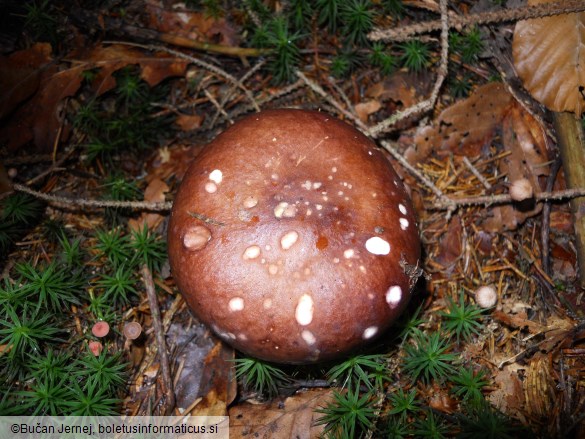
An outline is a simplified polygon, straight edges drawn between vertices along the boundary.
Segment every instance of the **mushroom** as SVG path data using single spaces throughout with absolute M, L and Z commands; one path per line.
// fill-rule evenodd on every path
M 91 340 L 88 345 L 90 350 L 95 357 L 96 355 L 96 357 L 100 355 L 103 349 L 103 346 L 101 342 L 95 340 Z
M 108 335 L 110 329 L 109 324 L 105 321 L 98 321 L 93 325 L 92 330 L 92 334 L 96 337 L 100 338 L 104 337 Z
M 495 306 L 497 302 L 498 297 L 496 289 L 491 285 L 486 285 L 480 287 L 476 290 L 474 295 L 477 305 L 485 309 L 491 308 Z
M 135 340 L 139 338 L 142 332 L 142 328 L 140 324 L 137 322 L 129 322 L 124 325 L 123 332 L 124 336 L 129 340 Z
M 168 252 L 174 279 L 192 311 L 222 339 L 246 354 L 269 361 L 296 364 L 324 361 L 347 353 L 382 334 L 404 309 L 419 272 L 420 244 L 415 215 L 408 195 L 396 172 L 376 145 L 353 127 L 322 112 L 282 109 L 264 111 L 240 120 L 207 145 L 190 166 L 176 195 L 168 228 Z

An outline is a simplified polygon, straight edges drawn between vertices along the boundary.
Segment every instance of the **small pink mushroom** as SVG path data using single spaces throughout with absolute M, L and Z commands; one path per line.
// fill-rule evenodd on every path
M 123 333 L 126 338 L 130 340 L 135 340 L 141 335 L 142 329 L 141 325 L 137 322 L 130 322 L 126 324 L 125 325 L 123 329 Z
M 323 112 L 296 110 L 270 110 L 249 116 L 231 126 L 199 154 L 188 171 L 176 196 L 168 229 L 169 258 L 175 281 L 193 312 L 224 340 L 245 353 L 265 360 L 295 364 L 323 361 L 346 354 L 381 335 L 404 310 L 419 272 L 420 244 L 415 213 L 405 187 L 381 150 L 368 138 L 351 126 Z
M 107 322 L 103 321 L 98 321 L 93 325 L 92 329 L 92 333 L 95 337 L 102 338 L 108 335 L 110 328 L 109 324 Z
M 95 356 L 99 356 L 101 353 L 103 349 L 103 346 L 101 342 L 94 340 L 93 340 L 89 342 L 89 348 L 93 355 Z

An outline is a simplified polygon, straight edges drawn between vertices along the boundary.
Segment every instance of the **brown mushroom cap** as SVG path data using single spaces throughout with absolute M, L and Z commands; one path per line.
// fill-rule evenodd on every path
M 326 360 L 344 354 L 381 334 L 405 308 L 416 277 L 408 267 L 417 265 L 420 257 L 420 244 L 413 207 L 400 179 L 374 143 L 354 128 L 322 112 L 295 110 L 269 110 L 245 118 L 229 128 L 206 147 L 190 167 L 176 196 L 170 220 L 168 236 L 169 259 L 175 280 L 191 309 L 224 340 L 245 353 L 265 360 L 288 363 L 306 363 Z

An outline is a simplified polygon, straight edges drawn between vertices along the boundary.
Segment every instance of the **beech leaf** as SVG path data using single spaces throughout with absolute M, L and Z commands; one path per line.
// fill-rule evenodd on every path
M 525 87 L 532 95 L 536 99 L 552 111 L 561 112 L 566 111 L 573 112 L 580 116 L 585 108 L 585 12 L 520 21 L 516 24 L 513 42 L 513 54 L 515 67 Z M 551 2 L 547 0 L 529 0 L 528 4 L 532 5 Z

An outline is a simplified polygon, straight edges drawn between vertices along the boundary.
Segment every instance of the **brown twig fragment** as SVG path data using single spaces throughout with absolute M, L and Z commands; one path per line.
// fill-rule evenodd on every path
M 296 75 L 308 86 L 315 92 L 321 96 L 328 102 L 333 105 L 336 109 L 338 111 L 350 120 L 352 120 L 361 131 L 365 133 L 368 131 L 368 127 L 352 113 L 344 108 L 341 104 L 334 99 L 318 84 L 306 77 L 301 71 L 297 70 Z
M 173 382 L 171 378 L 169 361 L 163 328 L 160 310 L 156 295 L 154 283 L 151 271 L 145 263 L 141 270 L 151 312 L 152 320 L 156 338 L 157 348 L 159 356 L 162 374 L 163 390 L 166 398 L 163 402 L 166 406 L 164 412 L 165 416 L 171 414 L 175 404 L 175 398 L 173 386 Z
M 39 192 L 21 184 L 15 183 L 12 188 L 16 191 L 26 193 L 49 203 L 62 205 L 72 207 L 85 207 L 108 208 L 126 208 L 134 210 L 138 210 L 162 212 L 170 211 L 172 207 L 172 202 L 159 202 L 155 203 L 151 202 L 131 201 L 118 201 L 96 200 L 90 200 L 78 198 L 71 198 L 58 196 Z
M 434 203 L 425 207 L 431 210 L 450 210 L 467 206 L 477 206 L 481 205 L 486 206 L 508 204 L 515 202 L 509 194 L 500 194 L 495 195 L 469 197 L 453 198 L 445 196 Z M 536 202 L 553 201 L 559 201 L 568 200 L 585 196 L 585 187 L 581 188 L 577 188 L 550 192 L 543 192 L 535 194 L 534 198 Z
M 459 30 L 469 26 L 516 21 L 577 12 L 585 11 L 585 2 L 582 0 L 566 0 L 558 2 L 524 6 L 520 8 L 506 9 L 486 12 L 465 16 L 450 16 L 450 27 Z M 442 20 L 427 21 L 429 22 L 417 23 L 412 25 L 389 29 L 376 29 L 369 34 L 368 39 L 375 41 L 405 41 L 416 35 L 423 34 L 435 31 L 441 28 L 442 24 Z
M 463 162 L 470 171 L 482 184 L 485 188 L 489 190 L 492 186 L 470 161 L 467 157 L 463 157 Z

